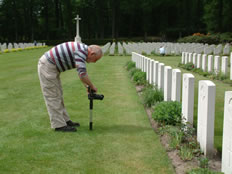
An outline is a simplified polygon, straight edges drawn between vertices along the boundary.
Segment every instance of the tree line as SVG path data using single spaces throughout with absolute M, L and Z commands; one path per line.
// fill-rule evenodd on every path
M 73 40 L 76 34 L 76 23 L 75 18 L 78 13 L 81 18 L 80 25 L 80 36 L 85 39 L 102 39 L 109 38 L 113 39 L 122 38 L 134 38 L 139 37 L 143 38 L 152 37 L 160 37 L 166 39 L 175 39 L 195 33 L 213 33 L 232 32 L 232 13 L 230 12 L 232 8 L 232 0 L 135 0 L 47 0 L 0 0 L 0 42 L 44 40 Z

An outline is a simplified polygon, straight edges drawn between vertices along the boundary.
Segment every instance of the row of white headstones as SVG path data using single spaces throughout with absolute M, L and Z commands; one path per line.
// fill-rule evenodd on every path
M 165 66 L 164 64 L 144 56 L 134 52 L 132 54 L 132 61 L 136 63 L 136 68 L 141 69 L 141 71 L 146 72 L 146 80 L 151 84 L 156 86 L 163 91 L 164 95 L 164 101 L 180 101 L 181 95 L 181 78 L 182 80 L 182 117 L 183 121 L 188 123 L 193 124 L 194 98 L 194 84 L 195 78 L 192 74 L 188 73 L 184 73 L 182 78 L 181 76 L 181 71 L 178 69 L 173 69 L 169 66 Z M 200 80 L 198 87 L 198 109 L 197 132 L 197 139 L 200 145 L 201 149 L 207 157 L 212 157 L 214 150 L 214 131 L 215 109 L 215 102 L 216 88 L 215 84 L 211 81 L 207 80 Z M 222 172 L 225 172 L 225 174 L 231 174 L 232 172 L 232 108 L 232 91 L 225 91 L 224 116 L 223 140 L 222 159 Z
M 218 74 L 220 72 L 226 76 L 229 70 L 228 66 L 230 60 L 230 79 L 231 81 L 232 79 L 232 54 L 231 52 L 230 59 L 229 61 L 229 56 L 223 56 L 221 57 L 216 55 L 216 56 L 204 54 L 203 55 L 201 54 L 194 53 L 182 52 L 182 64 L 193 63 L 195 68 L 199 68 L 206 72 Z
M 6 44 L 6 43 L 1 44 L 0 42 L 0 51 L 2 51 L 7 50 L 5 49 L 12 50 L 13 48 L 16 49 L 21 48 L 23 49 L 29 47 L 34 47 L 35 45 L 34 43 L 12 43 L 14 44 L 10 43 Z M 36 46 L 38 47 L 40 46 L 44 46 L 47 44 L 43 43 L 37 43 Z
M 159 51 L 160 47 L 164 47 L 165 49 L 165 54 L 168 55 L 181 55 L 182 52 L 193 52 L 199 54 L 211 54 L 218 55 L 222 54 L 225 55 L 229 55 L 230 51 L 230 44 L 226 44 L 224 47 L 222 44 L 216 45 L 212 45 L 197 43 L 180 43 L 160 42 L 146 42 L 132 43 L 128 43 L 128 44 L 124 42 L 122 44 L 119 42 L 110 44 L 110 42 L 106 44 L 105 43 L 104 49 L 107 53 L 108 49 L 110 49 L 110 55 L 114 55 L 115 53 L 115 45 L 119 46 L 118 47 L 118 55 L 123 55 L 125 49 L 126 56 L 127 55 L 131 55 L 132 52 L 136 52 L 140 54 L 145 53 L 147 54 L 145 55 L 151 55 L 152 51 L 159 55 Z

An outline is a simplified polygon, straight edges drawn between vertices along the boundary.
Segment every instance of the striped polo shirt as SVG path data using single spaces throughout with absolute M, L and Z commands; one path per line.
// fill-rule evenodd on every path
M 57 45 L 45 53 L 45 55 L 49 62 L 55 64 L 57 68 L 60 72 L 63 72 L 67 70 L 72 69 L 77 67 L 78 74 L 82 77 L 83 77 L 88 74 L 87 73 L 86 68 L 86 64 L 85 64 L 88 53 L 88 46 L 82 43 L 74 42 L 68 42 Z

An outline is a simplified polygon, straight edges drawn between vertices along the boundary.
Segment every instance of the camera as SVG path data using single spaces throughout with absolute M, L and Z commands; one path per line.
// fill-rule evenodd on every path
M 90 100 L 103 100 L 104 96 L 105 95 L 100 94 L 96 94 L 94 90 L 92 90 L 89 86 L 88 89 L 88 93 L 89 91 L 88 98 Z

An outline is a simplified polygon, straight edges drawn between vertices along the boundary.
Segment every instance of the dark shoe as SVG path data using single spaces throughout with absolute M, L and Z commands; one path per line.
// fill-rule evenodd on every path
M 81 126 L 80 125 L 80 124 L 76 122 L 73 122 L 70 120 L 66 122 L 68 126 L 77 127 Z
M 72 127 L 67 125 L 67 126 L 62 127 L 58 128 L 55 128 L 55 131 L 68 132 L 75 132 L 78 130 L 76 128 Z

